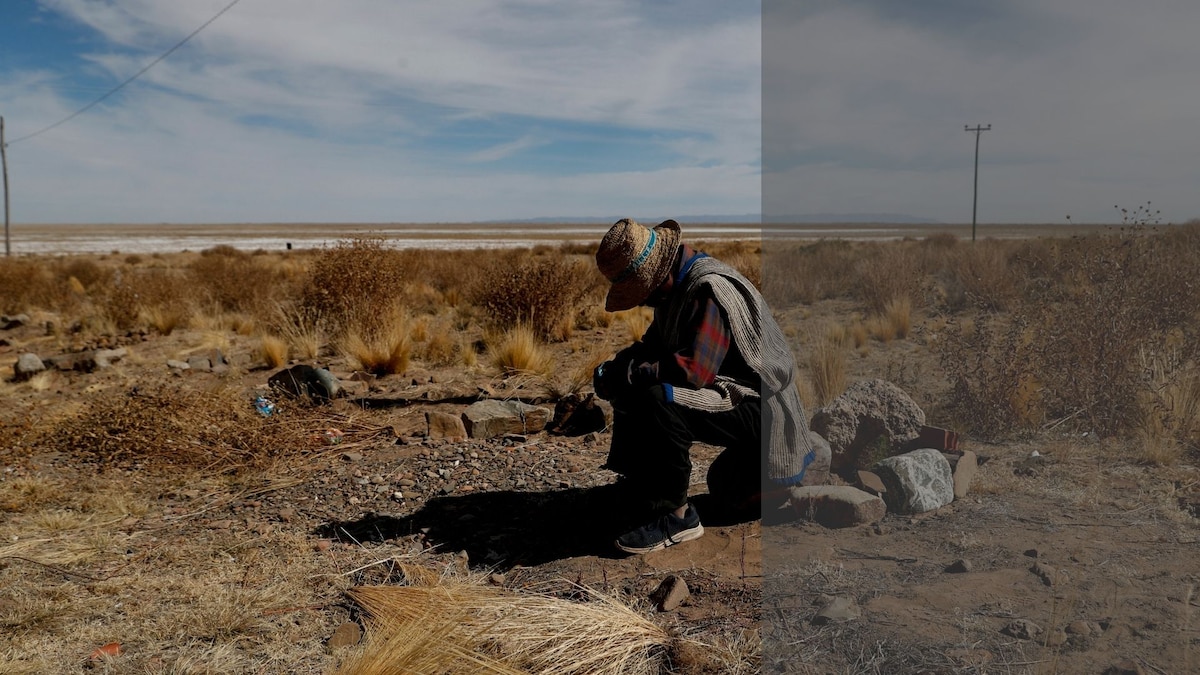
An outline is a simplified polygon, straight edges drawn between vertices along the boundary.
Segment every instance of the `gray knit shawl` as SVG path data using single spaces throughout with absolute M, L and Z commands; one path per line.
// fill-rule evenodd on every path
M 730 410 L 746 398 L 762 398 L 763 451 L 766 459 L 765 476 L 776 483 L 791 485 L 799 483 L 815 455 L 807 430 L 807 419 L 796 387 L 794 359 L 784 335 L 756 287 L 736 270 L 721 261 L 706 256 L 694 260 L 668 304 L 655 310 L 655 320 L 666 346 L 673 352 L 685 347 L 681 342 L 692 337 L 681 335 L 683 313 L 691 304 L 697 293 L 707 288 L 724 312 L 734 343 L 748 365 L 761 379 L 761 391 L 754 388 L 754 383 L 742 382 L 720 374 L 709 387 L 702 389 L 672 387 L 672 400 L 687 407 L 714 412 Z

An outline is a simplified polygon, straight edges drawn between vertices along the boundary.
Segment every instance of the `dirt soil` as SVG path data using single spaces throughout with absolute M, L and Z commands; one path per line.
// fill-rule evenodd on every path
M 539 433 L 465 442 L 426 438 L 426 411 L 458 412 L 479 396 L 546 402 L 550 392 L 529 378 L 501 378 L 485 370 L 414 368 L 404 375 L 363 383 L 336 357 L 324 362 L 348 386 L 351 396 L 295 418 L 308 442 L 292 456 L 235 471 L 163 465 L 137 458 L 100 463 L 39 442 L 33 430 L 71 419 L 97 402 L 141 391 L 237 391 L 236 404 L 251 406 L 252 392 L 274 372 L 253 364 L 250 337 L 232 336 L 223 347 L 235 365 L 225 374 L 171 372 L 165 360 L 209 353 L 205 335 L 183 329 L 168 336 L 133 337 L 124 360 L 96 373 L 61 372 L 30 383 L 0 385 L 9 438 L 0 447 L 0 672 L 330 672 L 357 652 L 327 642 L 341 624 L 362 619 L 343 593 L 353 585 L 396 582 L 399 562 L 422 564 L 450 575 L 465 569 L 495 574 L 491 583 L 570 596 L 579 583 L 614 594 L 681 635 L 709 645 L 706 651 L 675 657 L 679 672 L 858 673 L 1183 673 L 1200 671 L 1198 515 L 1200 472 L 1193 465 L 1142 466 L 1120 440 L 1055 434 L 998 445 L 963 441 L 984 459 L 968 497 L 918 517 L 889 515 L 874 525 L 835 530 L 804 522 L 770 526 L 728 519 L 703 498 L 705 470 L 719 449 L 696 446 L 693 488 L 707 531 L 699 540 L 641 557 L 617 556 L 603 521 L 607 432 L 573 438 Z M 937 325 L 926 321 L 907 340 L 879 343 L 850 358 L 850 379 L 884 376 L 910 391 L 935 425 L 945 385 L 923 343 Z M 781 316 L 801 355 L 823 324 L 854 312 L 844 304 L 829 302 Z M 9 365 L 23 352 L 57 353 L 35 317 L 31 325 L 3 332 L 0 364 Z M 556 359 L 573 369 L 589 350 L 618 348 L 626 338 L 616 324 L 557 347 Z M 677 610 L 657 613 L 646 596 L 669 574 L 686 580 L 691 597 Z M 815 615 L 834 598 L 849 598 L 859 610 L 857 618 L 823 623 Z M 94 649 L 118 641 L 121 655 L 89 659 Z M 343 430 L 341 443 L 329 444 L 322 434 L 327 427 Z

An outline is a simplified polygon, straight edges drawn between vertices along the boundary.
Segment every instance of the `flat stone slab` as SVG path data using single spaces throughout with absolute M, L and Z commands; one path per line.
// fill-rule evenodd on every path
M 772 520 L 779 522 L 801 519 L 810 520 L 830 528 L 840 528 L 868 524 L 880 520 L 887 512 L 885 502 L 879 497 L 850 486 L 826 486 L 795 486 L 787 491 L 788 499 Z
M 905 454 L 887 458 L 877 463 L 872 471 L 882 480 L 886 490 L 883 496 L 889 510 L 899 513 L 912 514 L 922 513 L 940 508 L 952 502 L 954 497 L 953 480 L 949 463 L 939 451 L 932 449 L 920 449 Z
M 475 439 L 484 439 L 511 434 L 523 434 L 536 433 L 544 429 L 552 417 L 551 409 L 513 401 L 485 400 L 469 405 L 462 415 L 463 424 L 469 437 Z

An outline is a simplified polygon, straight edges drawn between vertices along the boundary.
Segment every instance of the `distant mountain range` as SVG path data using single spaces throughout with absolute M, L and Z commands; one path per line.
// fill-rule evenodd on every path
M 784 223 L 881 223 L 904 224 L 939 224 L 936 220 L 903 214 L 883 213 L 816 213 L 780 216 L 770 215 L 767 222 Z M 654 217 L 634 216 L 644 223 L 657 223 L 669 217 L 684 223 L 758 223 L 763 221 L 762 215 L 755 213 L 745 214 L 707 214 Z M 601 217 L 546 217 L 481 221 L 482 224 L 612 224 L 624 216 Z

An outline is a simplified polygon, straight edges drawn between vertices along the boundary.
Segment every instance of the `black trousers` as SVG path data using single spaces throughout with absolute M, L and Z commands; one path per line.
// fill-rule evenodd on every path
M 647 511 L 661 513 L 675 509 L 686 503 L 692 467 L 690 449 L 693 443 L 698 442 L 725 448 L 710 469 L 708 477 L 709 489 L 713 496 L 736 501 L 759 491 L 761 478 L 761 403 L 757 400 L 746 401 L 729 411 L 716 412 L 698 411 L 663 399 L 661 386 L 636 391 L 614 400 L 613 436 L 606 468 L 625 476 L 631 497 L 641 502 L 638 506 Z

